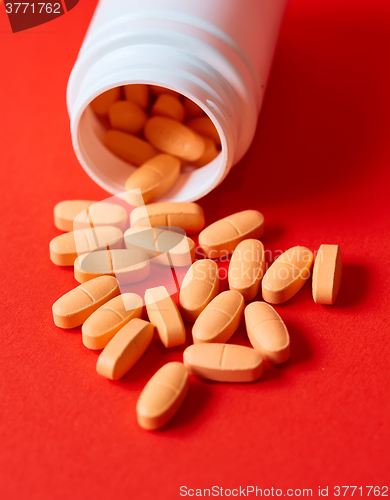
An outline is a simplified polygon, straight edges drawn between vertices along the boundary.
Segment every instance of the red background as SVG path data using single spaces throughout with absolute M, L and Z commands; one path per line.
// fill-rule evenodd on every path
M 49 261 L 48 242 L 59 233 L 53 225 L 52 206 L 64 199 L 104 199 L 108 195 L 93 183 L 81 169 L 72 150 L 65 100 L 66 84 L 96 2 L 83 0 L 74 10 L 49 24 L 12 35 L 4 7 L 0 5 L 1 216 L 2 254 L 0 382 L 1 393 L 0 496 L 5 499 L 127 499 L 179 499 L 179 487 L 203 488 L 215 485 L 227 488 L 250 485 L 266 488 L 314 488 L 338 485 L 384 485 L 389 483 L 389 304 L 390 70 L 390 5 L 388 0 L 290 0 L 256 137 L 248 154 L 215 191 L 200 201 L 209 223 L 236 211 L 251 208 L 263 211 L 266 221 L 265 247 L 273 251 L 301 244 L 316 250 L 322 242 L 341 245 L 345 268 L 340 296 L 333 308 L 314 304 L 308 284 L 287 304 L 277 307 L 291 333 L 292 357 L 283 367 L 267 367 L 259 383 L 241 385 L 209 383 L 193 379 L 188 397 L 178 416 L 161 433 L 148 433 L 137 426 L 134 406 L 142 388 L 154 371 L 167 361 L 181 360 L 182 348 L 167 350 L 155 339 L 144 359 L 121 381 L 113 383 L 95 373 L 96 353 L 83 348 L 79 329 L 67 332 L 53 326 L 51 303 L 76 285 L 71 270 L 58 268 Z M 231 342 L 249 344 L 243 329 L 238 330 Z

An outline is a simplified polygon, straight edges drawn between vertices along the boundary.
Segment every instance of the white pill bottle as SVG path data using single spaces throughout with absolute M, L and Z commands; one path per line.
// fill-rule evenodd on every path
M 67 102 L 74 150 L 82 166 L 92 179 L 111 194 L 123 194 L 125 182 L 135 168 L 108 151 L 102 142 L 105 131 L 101 121 L 97 119 L 89 105 L 94 98 L 106 90 L 121 85 L 142 83 L 156 85 L 177 91 L 197 103 L 213 121 L 220 135 L 222 146 L 220 154 L 206 166 L 196 169 L 184 169 L 175 185 L 160 201 L 195 201 L 208 193 L 224 179 L 233 165 L 239 161 L 248 149 L 253 139 L 283 14 L 287 0 L 100 0 L 69 80 L 67 92 Z

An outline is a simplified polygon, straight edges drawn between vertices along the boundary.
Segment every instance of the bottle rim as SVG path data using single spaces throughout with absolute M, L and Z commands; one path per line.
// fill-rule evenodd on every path
M 198 104 L 215 125 L 221 140 L 221 151 L 217 157 L 207 165 L 197 169 L 183 168 L 179 178 L 175 185 L 160 201 L 195 201 L 206 195 L 224 179 L 234 162 L 235 144 L 235 137 L 228 114 L 233 106 L 229 94 L 215 78 L 194 79 L 194 73 L 185 69 L 188 62 L 179 61 L 163 66 L 149 59 L 146 66 L 136 58 L 132 64 L 127 63 L 124 67 L 119 64 L 115 72 L 108 64 L 104 71 L 96 72 L 96 65 L 91 68 L 91 74 L 85 76 L 87 84 L 81 85 L 79 94 L 69 109 L 71 120 L 71 131 L 74 150 L 79 161 L 83 168 L 92 179 L 105 190 L 114 195 L 122 195 L 127 178 L 136 168 L 112 154 L 103 144 L 104 128 L 89 106 L 90 102 L 101 93 L 114 87 L 131 84 L 144 84 L 157 85 L 178 92 Z M 156 47 L 153 58 L 163 57 L 165 47 Z M 111 58 L 115 60 L 125 57 L 125 51 Z

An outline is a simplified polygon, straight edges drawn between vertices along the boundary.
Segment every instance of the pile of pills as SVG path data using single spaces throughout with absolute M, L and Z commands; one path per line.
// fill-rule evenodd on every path
M 119 380 L 136 364 L 151 344 L 155 330 L 165 348 L 183 345 L 187 339 L 183 320 L 192 324 L 192 344 L 183 351 L 183 363 L 175 362 L 167 363 L 154 374 L 141 393 L 136 408 L 138 423 L 143 429 L 154 430 L 163 427 L 178 411 L 186 396 L 190 382 L 189 375 L 221 382 L 251 382 L 261 378 L 264 360 L 275 364 L 284 363 L 290 356 L 290 338 L 284 321 L 270 304 L 280 304 L 294 296 L 309 279 L 314 258 L 312 250 L 298 245 L 283 253 L 266 269 L 264 247 L 260 240 L 264 231 L 264 216 L 256 210 L 248 210 L 230 215 L 206 227 L 202 208 L 194 203 L 156 203 L 133 209 L 130 215 L 130 228 L 126 211 L 122 206 L 101 202 L 75 200 L 58 203 L 53 211 L 56 228 L 67 231 L 50 242 L 50 258 L 56 265 L 74 265 L 75 277 L 81 284 L 57 300 L 52 307 L 55 325 L 67 329 L 82 325 L 82 341 L 88 349 L 102 350 L 97 361 L 97 373 L 112 380 Z M 322 304 L 334 304 L 340 287 L 342 268 L 341 254 L 338 245 L 320 245 L 314 264 L 312 286 L 314 302 Z M 150 271 L 150 261 L 162 266 L 189 266 L 181 285 L 178 307 L 163 285 L 147 289 L 143 298 L 134 293 L 121 293 L 119 283 L 131 283 L 144 280 Z M 214 259 L 231 255 L 228 273 L 229 290 L 219 293 L 218 265 Z M 251 348 L 227 343 L 244 320 Z M 199 244 L 206 258 L 195 261 L 195 243 L 186 235 L 198 234 Z M 149 321 L 142 320 L 144 300 Z M 75 222 L 80 229 L 72 231 Z
M 196 103 L 180 94 L 166 88 L 143 84 L 133 84 L 111 89 L 97 96 L 89 105 L 103 124 L 106 130 L 103 140 L 104 145 L 114 154 L 134 166 L 139 167 L 126 181 L 127 201 L 134 206 L 139 206 L 156 200 L 164 195 L 177 181 L 182 167 L 191 168 L 201 168 L 218 156 L 221 146 L 220 137 L 212 121 Z M 142 197 L 130 192 L 140 188 Z

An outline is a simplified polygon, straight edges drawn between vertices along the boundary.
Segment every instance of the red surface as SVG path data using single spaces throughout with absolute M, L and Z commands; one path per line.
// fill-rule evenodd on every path
M 86 350 L 81 343 L 80 330 L 66 332 L 53 326 L 51 304 L 76 284 L 71 270 L 56 268 L 48 258 L 48 241 L 58 233 L 52 221 L 52 208 L 59 200 L 76 198 L 103 199 L 107 195 L 90 180 L 78 164 L 72 150 L 65 101 L 66 83 L 94 7 L 94 2 L 83 0 L 73 11 L 47 25 L 19 34 L 12 34 L 2 4 L 0 8 L 1 211 L 2 256 L 0 382 L 1 393 L 0 492 L 1 499 L 178 499 L 180 486 L 202 488 L 256 485 L 262 488 L 313 488 L 313 497 L 320 487 L 339 485 L 381 485 L 389 484 L 389 289 L 390 83 L 389 60 L 390 38 L 390 3 L 386 0 L 290 0 L 270 83 L 253 147 L 218 189 L 201 201 L 209 223 L 238 210 L 255 207 L 264 213 L 266 220 L 265 248 L 273 251 L 299 244 L 315 249 L 322 243 L 339 243 L 346 267 L 339 297 L 333 308 L 314 304 L 308 284 L 287 304 L 276 307 L 291 331 L 292 357 L 284 367 L 267 367 L 261 382 L 247 385 L 217 384 L 191 380 L 190 393 L 179 415 L 161 433 L 147 433 L 136 424 L 135 405 L 141 389 L 153 372 L 165 362 L 181 359 L 182 348 L 166 350 L 156 339 L 143 360 L 122 381 L 113 383 L 98 376 L 95 371 L 97 353 Z M 231 341 L 248 345 L 243 328 Z

